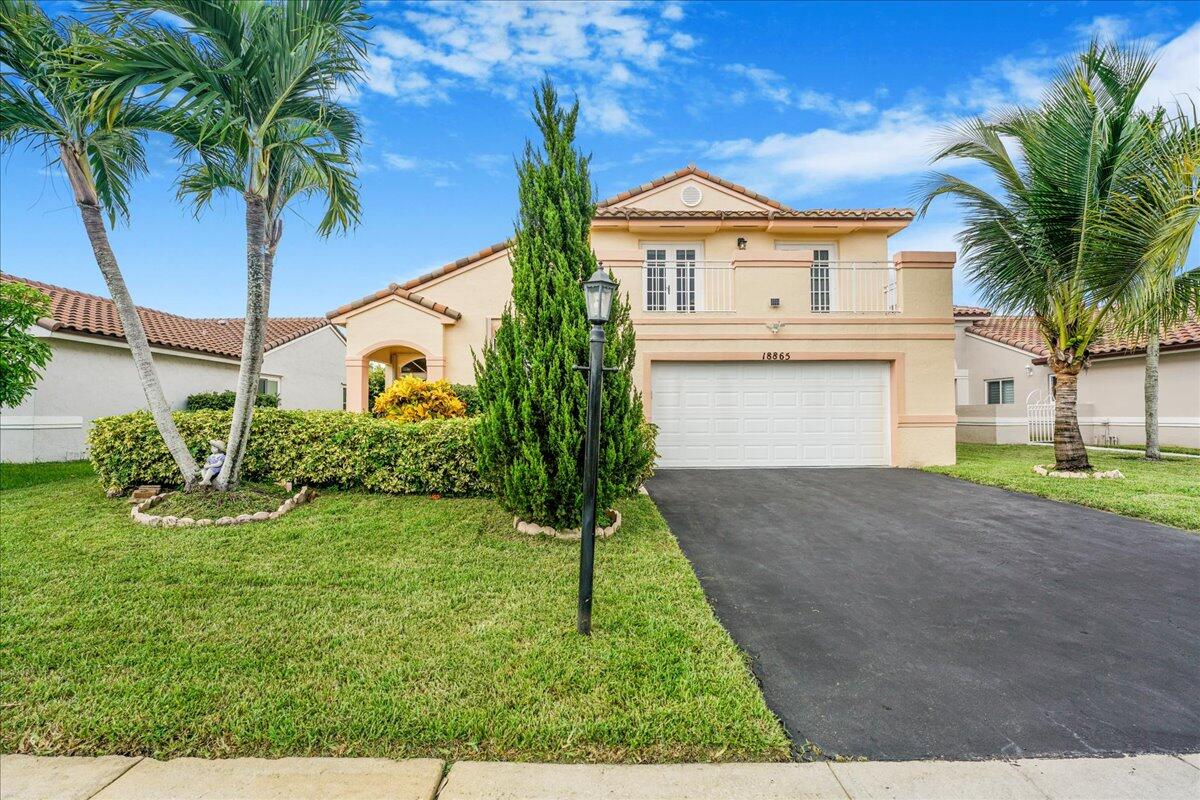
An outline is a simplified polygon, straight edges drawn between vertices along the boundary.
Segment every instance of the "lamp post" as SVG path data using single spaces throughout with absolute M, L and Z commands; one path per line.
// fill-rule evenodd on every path
M 591 326 L 589 345 L 588 387 L 584 452 L 584 486 L 582 514 L 579 585 L 577 616 L 577 630 L 581 634 L 590 636 L 596 517 L 596 495 L 601 407 L 601 394 L 604 368 L 603 354 L 605 342 L 604 325 L 610 317 L 612 300 L 616 285 L 602 268 L 598 268 L 584 285 L 587 316 Z

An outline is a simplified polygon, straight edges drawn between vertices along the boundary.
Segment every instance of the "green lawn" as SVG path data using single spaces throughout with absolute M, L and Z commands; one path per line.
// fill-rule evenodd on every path
M 1052 448 L 1026 445 L 988 445 L 959 443 L 958 448 L 958 464 L 948 467 L 927 467 L 927 471 L 949 475 L 975 482 L 1097 508 L 1200 532 L 1200 460 L 1179 458 L 1150 463 L 1139 455 L 1089 450 L 1088 456 L 1094 467 L 1101 470 L 1120 469 L 1126 477 L 1120 480 L 1042 478 L 1031 471 L 1034 464 L 1053 464 Z
M 613 539 L 598 543 L 594 633 L 590 640 L 574 634 L 578 545 L 519 535 L 494 502 L 327 492 L 279 521 L 231 528 L 147 528 L 128 521 L 126 502 L 105 499 L 93 478 L 56 466 L 12 471 L 15 488 L 0 491 L 0 606 L 0 751 L 52 754 L 144 754 L 157 757 L 329 755 L 577 761 L 779 760 L 788 758 L 788 739 L 766 706 L 742 655 L 714 618 L 693 573 L 651 501 L 643 497 L 621 503 L 626 525 Z
M 92 468 L 87 461 L 71 461 L 67 462 L 50 462 L 31 464 L 0 463 L 0 489 L 18 488 L 67 479 L 93 476 Z

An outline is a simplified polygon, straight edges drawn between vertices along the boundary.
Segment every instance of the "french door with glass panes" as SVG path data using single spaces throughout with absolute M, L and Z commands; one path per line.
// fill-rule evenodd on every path
M 829 313 L 837 310 L 837 287 L 832 270 L 837 261 L 836 248 L 832 245 L 795 242 L 776 242 L 776 250 L 805 251 L 811 253 L 812 261 L 810 271 L 809 290 L 810 310 L 815 313 Z
M 659 311 L 688 313 L 705 311 L 704 290 L 703 250 L 701 245 L 693 243 L 675 244 L 651 244 L 645 246 L 644 293 L 646 311 Z

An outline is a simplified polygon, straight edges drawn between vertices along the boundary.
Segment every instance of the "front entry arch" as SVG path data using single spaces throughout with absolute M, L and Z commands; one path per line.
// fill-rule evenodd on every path
M 429 380 L 440 380 L 444 374 L 444 358 L 439 354 L 431 354 L 410 341 L 396 339 L 376 342 L 346 359 L 347 411 L 369 411 L 369 370 L 373 363 L 382 365 L 385 369 L 386 381 L 390 384 L 402 371 L 414 372 L 405 368 L 419 361 L 424 361 L 424 377 Z

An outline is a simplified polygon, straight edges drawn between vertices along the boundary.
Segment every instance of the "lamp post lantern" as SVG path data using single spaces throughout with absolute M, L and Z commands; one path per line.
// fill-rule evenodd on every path
M 590 636 L 596 517 L 596 497 L 601 409 L 601 394 L 604 368 L 603 354 L 605 342 L 604 325 L 611 315 L 611 305 L 616 286 L 601 267 L 583 285 L 588 319 L 591 324 L 589 343 L 588 387 L 584 452 L 584 476 L 581 534 L 580 565 L 577 617 L 577 630 L 581 634 Z

